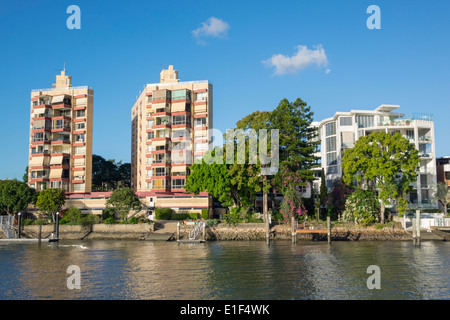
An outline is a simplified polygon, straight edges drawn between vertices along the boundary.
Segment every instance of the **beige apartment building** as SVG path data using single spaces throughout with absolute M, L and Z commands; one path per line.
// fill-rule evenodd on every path
M 132 109 L 131 185 L 140 197 L 145 199 L 144 203 L 149 207 L 151 215 L 153 208 L 171 208 L 178 212 L 200 212 L 201 208 L 212 208 L 212 199 L 206 192 L 196 196 L 187 193 L 184 188 L 187 176 L 189 175 L 189 168 L 195 160 L 202 158 L 205 152 L 209 149 L 210 131 L 213 127 L 213 85 L 207 81 L 191 81 L 183 82 L 179 80 L 177 71 L 170 65 L 167 70 L 162 70 L 159 83 L 147 84 L 137 99 Z
M 69 193 L 89 193 L 91 189 L 92 163 L 93 100 L 93 89 L 86 86 L 72 87 L 72 77 L 66 75 L 65 70 L 56 76 L 56 82 L 52 88 L 32 90 L 31 96 L 29 160 L 28 184 L 38 191 L 48 188 L 57 188 L 62 189 Z

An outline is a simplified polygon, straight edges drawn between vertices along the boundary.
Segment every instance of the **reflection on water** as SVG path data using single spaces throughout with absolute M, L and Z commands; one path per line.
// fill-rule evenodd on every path
M 444 299 L 450 299 L 450 277 L 448 267 L 450 263 L 450 244 L 446 242 L 425 241 L 420 248 L 414 248 L 411 242 L 335 242 L 330 245 L 323 242 L 301 242 L 294 244 L 288 241 L 273 242 L 269 247 L 265 242 L 212 242 L 204 244 L 179 244 L 174 242 L 125 241 L 61 241 L 60 243 L 32 244 L 0 244 L 0 299 L 185 299 L 189 300 L 222 299 Z M 366 271 L 369 265 L 378 265 L 381 270 L 381 290 L 369 290 L 365 284 L 369 275 Z M 70 265 L 78 265 L 81 270 L 81 290 L 69 290 L 66 285 L 69 274 L 65 272 Z

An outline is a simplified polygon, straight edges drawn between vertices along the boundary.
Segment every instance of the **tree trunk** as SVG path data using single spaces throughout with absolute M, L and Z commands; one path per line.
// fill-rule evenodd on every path
M 384 224 L 385 216 L 385 205 L 383 201 L 381 201 L 380 211 L 381 223 Z
M 446 217 L 447 215 L 447 204 L 448 203 L 444 204 L 444 213 Z

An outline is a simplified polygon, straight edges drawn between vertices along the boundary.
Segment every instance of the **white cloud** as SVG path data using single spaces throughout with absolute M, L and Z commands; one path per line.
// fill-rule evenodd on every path
M 275 67 L 275 74 L 281 75 L 291 73 L 296 73 L 309 67 L 315 65 L 319 67 L 326 67 L 328 64 L 328 60 L 322 45 L 318 45 L 312 49 L 308 49 L 307 46 L 300 45 L 296 47 L 297 51 L 294 55 L 290 57 L 281 54 L 273 55 L 270 59 L 262 61 L 264 65 L 271 67 Z
M 229 24 L 222 20 L 215 17 L 210 17 L 207 21 L 202 23 L 201 27 L 192 31 L 193 36 L 198 40 L 204 37 L 221 38 L 225 38 L 230 27 Z

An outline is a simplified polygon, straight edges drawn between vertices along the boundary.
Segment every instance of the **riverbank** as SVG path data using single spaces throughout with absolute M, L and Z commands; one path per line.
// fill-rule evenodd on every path
M 59 225 L 59 239 L 64 240 L 164 240 L 177 240 L 177 222 L 173 221 L 133 224 L 95 224 L 86 226 L 74 225 Z M 376 241 L 411 240 L 411 234 L 397 226 L 374 227 L 348 226 L 336 226 L 331 229 L 331 241 L 355 241 L 359 240 Z M 221 223 L 215 226 L 207 226 L 205 232 L 206 241 L 255 241 L 266 240 L 266 225 L 262 223 L 242 223 L 235 225 Z M 292 230 L 290 225 L 273 225 L 270 230 L 270 241 L 285 240 L 292 240 Z M 297 240 L 327 240 L 327 234 L 313 233 L 297 233 Z M 22 238 L 38 238 L 39 226 L 34 225 L 23 226 Z M 56 237 L 54 225 L 43 225 L 41 231 L 43 239 Z M 189 239 L 189 233 L 193 226 L 186 224 L 180 224 L 180 240 Z

